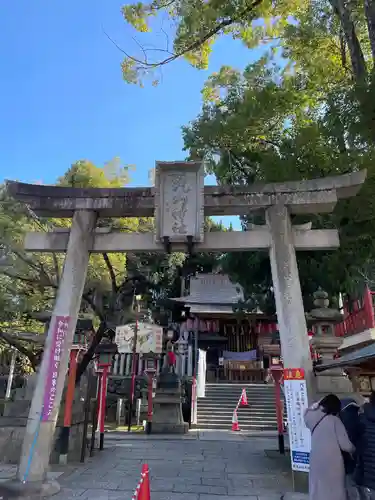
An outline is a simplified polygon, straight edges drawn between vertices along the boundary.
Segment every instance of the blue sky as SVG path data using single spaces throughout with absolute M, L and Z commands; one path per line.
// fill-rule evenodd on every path
M 131 176 L 132 185 L 147 185 L 149 171 L 157 160 L 175 160 L 184 158 L 180 128 L 196 117 L 201 107 L 200 91 L 207 76 L 225 63 L 241 69 L 260 55 L 258 50 L 250 51 L 231 39 L 223 39 L 216 43 L 209 70 L 199 71 L 192 68 L 184 61 L 175 62 L 163 70 L 163 82 L 156 88 L 147 83 L 144 89 L 123 83 L 120 68 L 122 55 L 105 36 L 102 27 L 122 46 L 133 52 L 137 49 L 131 37 L 134 33 L 122 20 L 120 9 L 123 1 L 84 0 L 59 2 L 43 0 L 19 1 L 2 3 L 0 22 L 0 57 L 2 64 L 2 76 L 0 80 L 1 117 L 0 126 L 0 148 L 1 152 L 0 181 L 7 178 L 31 182 L 53 183 L 75 160 L 87 158 L 99 166 L 118 155 L 123 162 L 137 165 Z M 213 183 L 214 179 L 207 179 L 207 183 Z M 153 43 L 157 43 L 156 34 Z

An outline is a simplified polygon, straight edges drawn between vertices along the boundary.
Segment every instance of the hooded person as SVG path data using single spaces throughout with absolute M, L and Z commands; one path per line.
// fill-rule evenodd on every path
M 304 418 L 306 427 L 311 431 L 311 446 L 309 480 L 309 500 L 347 500 L 347 494 L 344 462 L 342 451 L 349 453 L 353 453 L 355 448 L 350 440 L 343 424 L 338 415 L 341 409 L 341 403 L 338 397 L 333 394 L 328 394 L 322 400 L 306 410 Z
M 355 478 L 356 482 L 361 486 L 363 497 L 367 500 L 371 500 L 375 499 L 375 392 L 372 392 L 368 403 L 364 404 L 359 415 L 360 427 L 360 436 L 357 453 L 358 457 Z

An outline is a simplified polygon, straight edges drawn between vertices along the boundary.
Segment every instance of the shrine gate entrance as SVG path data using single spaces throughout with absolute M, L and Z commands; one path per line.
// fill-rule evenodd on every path
M 301 368 L 305 370 L 308 390 L 312 388 L 312 370 L 306 324 L 295 251 L 335 249 L 339 246 L 338 230 L 319 230 L 292 226 L 290 214 L 331 213 L 339 199 L 356 195 L 365 179 L 366 171 L 313 180 L 240 187 L 232 186 L 204 187 L 204 166 L 199 162 L 156 162 L 155 188 L 86 189 L 36 185 L 8 182 L 8 190 L 16 200 L 26 203 L 38 215 L 59 218 L 72 218 L 71 231 L 27 234 L 25 249 L 30 252 L 66 252 L 66 258 L 47 338 L 37 386 L 33 398 L 21 455 L 18 477 L 22 481 L 27 470 L 29 482 L 43 481 L 47 470 L 57 417 L 68 367 L 69 353 L 72 343 L 85 282 L 90 252 L 134 252 L 205 251 L 216 252 L 269 250 L 282 353 L 285 368 Z M 246 232 L 222 232 L 204 233 L 204 216 L 227 215 L 244 215 L 255 209 L 265 211 L 267 225 L 254 227 Z M 155 233 L 127 234 L 96 229 L 97 219 L 105 217 L 142 217 L 155 216 Z M 55 390 L 49 408 L 45 408 L 45 381 L 50 375 L 51 356 L 55 349 L 57 335 L 63 338 L 63 348 L 56 367 Z M 28 461 L 31 450 L 35 454 L 32 463 Z

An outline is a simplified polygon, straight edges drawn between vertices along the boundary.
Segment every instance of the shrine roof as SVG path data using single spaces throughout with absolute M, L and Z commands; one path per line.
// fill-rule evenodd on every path
M 255 183 L 249 186 L 204 186 L 204 193 L 205 215 L 238 215 L 247 214 L 250 210 L 264 209 L 276 203 L 282 203 L 288 206 L 292 213 L 320 213 L 332 211 L 338 199 L 354 196 L 358 192 L 366 177 L 366 170 L 341 175 L 309 180 L 265 184 Z M 27 203 L 36 214 L 43 216 L 63 217 L 70 218 L 75 210 L 92 210 L 97 212 L 100 217 L 152 217 L 154 213 L 154 189 L 149 187 L 129 188 L 79 188 L 30 184 L 11 181 L 7 181 L 7 190 L 18 201 Z M 185 165 L 189 166 L 189 162 L 163 162 L 169 164 L 177 169 Z
M 375 358 L 375 343 L 347 354 L 339 358 L 332 361 L 332 362 L 319 365 L 315 366 L 315 371 L 320 372 L 330 369 L 338 367 L 346 367 L 359 365 L 371 359 Z

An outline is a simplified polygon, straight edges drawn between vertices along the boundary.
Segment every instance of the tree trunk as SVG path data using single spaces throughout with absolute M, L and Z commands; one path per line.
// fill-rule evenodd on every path
M 83 374 L 86 370 L 89 364 L 93 358 L 97 347 L 101 341 L 107 329 L 107 325 L 105 321 L 102 321 L 100 324 L 98 329 L 88 349 L 84 355 L 81 361 L 77 367 L 76 380 L 76 385 L 79 385 L 81 378 Z
M 344 33 L 346 43 L 348 47 L 350 55 L 353 74 L 355 81 L 358 83 L 362 82 L 367 75 L 367 70 L 365 60 L 361 46 L 355 30 L 355 27 L 351 17 L 351 14 L 344 1 L 345 0 L 330 0 L 330 4 L 331 4 L 335 13 L 338 17 L 340 21 L 342 29 Z M 373 0 L 368 0 L 371 4 Z
M 370 43 L 372 54 L 373 64 L 375 64 L 375 4 L 374 0 L 364 0 L 364 7 L 367 24 L 369 36 Z

